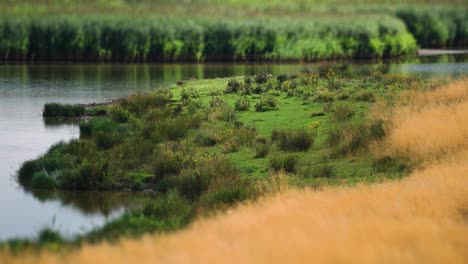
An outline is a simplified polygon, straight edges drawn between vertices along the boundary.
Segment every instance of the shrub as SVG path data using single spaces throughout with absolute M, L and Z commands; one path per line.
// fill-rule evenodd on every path
M 334 154 L 342 155 L 350 153 L 354 153 L 360 149 L 366 149 L 370 141 L 376 139 L 370 134 L 369 124 L 366 124 L 364 120 L 363 122 L 353 123 L 344 123 L 340 125 L 334 127 L 326 131 L 327 137 L 326 141 L 329 146 L 333 148 Z
M 319 92 L 314 99 L 314 102 L 333 102 L 334 100 L 334 94 L 329 92 Z
M 203 177 L 200 174 L 196 173 L 192 170 L 184 170 L 178 175 L 174 175 L 166 176 L 163 181 L 160 185 L 160 189 L 164 184 L 164 188 L 169 190 L 172 189 L 176 189 L 179 194 L 190 201 L 194 201 L 198 200 L 201 195 L 208 189 L 209 183 L 209 178 Z
M 286 151 L 306 151 L 311 147 L 315 140 L 315 135 L 304 128 L 298 128 L 300 129 L 278 130 L 274 130 L 272 134 L 272 141 L 277 142 L 280 149 Z
M 99 130 L 94 132 L 93 133 L 93 140 L 97 147 L 103 149 L 108 149 L 122 142 L 124 138 L 122 134 L 117 131 L 111 131 Z
M 41 162 L 38 158 L 37 160 L 30 160 L 23 163 L 18 171 L 17 176 L 18 182 L 23 186 L 29 186 L 33 177 L 34 174 L 41 171 L 42 170 L 42 166 Z
M 230 139 L 225 142 L 223 146 L 223 150 L 222 152 L 226 154 L 229 153 L 237 152 L 240 150 L 240 146 L 241 146 L 240 142 L 234 139 Z
M 375 102 L 375 97 L 373 92 L 371 91 L 359 91 L 354 97 L 355 100 L 357 101 L 374 102 Z
M 343 122 L 353 117 L 356 111 L 355 109 L 350 106 L 346 104 L 338 104 L 334 106 L 333 111 L 331 117 L 334 122 Z
M 290 155 L 280 154 L 281 155 L 276 155 L 272 158 L 270 160 L 270 168 L 271 168 L 276 171 L 280 171 L 282 170 L 286 172 L 293 173 L 295 173 L 297 168 L 298 158 L 298 157 L 294 155 Z
M 87 121 L 83 121 L 82 123 L 81 121 L 79 125 L 80 137 L 90 137 L 92 134 L 92 129 L 93 127 L 91 122 Z
M 387 156 L 383 156 L 383 157 L 376 158 L 373 162 L 373 166 L 377 172 L 403 172 L 408 169 L 409 169 L 409 166 L 399 158 Z
M 289 79 L 288 75 L 284 74 L 279 74 L 277 77 L 278 84 L 279 82 L 280 84 L 288 80 Z
M 264 112 L 274 110 L 278 110 L 277 104 L 279 103 L 277 101 L 273 96 L 269 95 L 265 95 L 261 97 L 259 102 L 255 105 L 255 108 L 257 112 Z
M 81 105 L 71 105 L 55 103 L 48 103 L 44 105 L 43 114 L 44 117 L 76 117 L 83 116 L 85 113 L 85 107 Z
M 242 86 L 242 83 L 239 81 L 235 79 L 230 79 L 227 84 L 227 86 L 224 92 L 227 93 L 237 93 L 241 90 Z
M 31 184 L 33 188 L 40 189 L 54 189 L 56 185 L 56 183 L 55 179 L 48 174 L 45 170 L 42 170 L 42 171 L 35 173 L 32 178 Z
M 316 165 L 311 165 L 307 166 L 307 167 L 302 174 L 303 177 L 308 178 L 318 178 L 320 177 L 329 178 L 333 176 L 333 167 L 327 164 L 318 164 Z
M 153 162 L 153 169 L 157 179 L 162 179 L 164 175 L 170 173 L 174 174 L 178 174 L 184 167 L 186 167 L 189 161 L 187 159 L 190 157 L 187 157 L 185 151 L 180 143 L 170 142 L 162 143 L 158 145 L 155 151 L 155 158 Z
M 227 122 L 235 122 L 237 118 L 235 114 L 235 110 L 229 106 L 227 102 L 224 100 L 218 97 L 213 97 L 210 101 L 210 105 L 211 109 L 207 110 L 209 111 L 208 113 L 212 120 L 214 119 L 215 120 Z
M 41 230 L 38 236 L 38 241 L 40 244 L 61 243 L 63 240 L 61 236 L 60 233 L 48 228 Z
M 326 102 L 328 103 L 324 103 L 322 107 L 323 108 L 323 112 L 326 113 L 331 113 L 334 109 L 334 103 L 332 102 Z
M 213 131 L 209 131 L 204 130 L 200 131 L 197 131 L 196 135 L 195 133 L 194 143 L 201 146 L 213 146 L 222 141 L 219 135 L 215 134 Z
M 269 145 L 265 143 L 259 142 L 255 144 L 255 149 L 256 151 L 255 158 L 263 158 L 267 156 L 270 150 L 270 145 Z
M 241 111 L 245 111 L 249 109 L 250 107 L 250 100 L 248 98 L 244 97 L 243 98 L 239 98 L 235 103 L 235 110 Z
M 271 76 L 271 74 L 263 73 L 261 74 L 255 75 L 254 79 L 256 84 L 262 84 L 266 83 Z
M 111 118 L 115 121 L 121 123 L 126 123 L 129 121 L 130 117 L 130 113 L 125 109 L 121 107 L 112 107 L 109 113 Z

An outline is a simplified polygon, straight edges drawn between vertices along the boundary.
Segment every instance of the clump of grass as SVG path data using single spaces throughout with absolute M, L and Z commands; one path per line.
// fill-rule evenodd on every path
M 267 82 L 272 75 L 267 73 L 263 73 L 261 74 L 255 75 L 254 79 L 255 81 L 255 83 L 259 84 L 263 84 Z
M 368 148 L 370 142 L 380 139 L 385 136 L 385 131 L 383 127 L 384 123 L 380 120 L 365 120 L 360 122 L 348 122 L 342 123 L 331 128 L 326 133 L 327 137 L 326 142 L 332 148 L 335 155 L 343 155 L 357 152 L 359 150 Z
M 222 152 L 226 154 L 229 153 L 238 152 L 240 149 L 241 145 L 239 141 L 235 139 L 231 139 L 229 140 L 228 140 L 224 143 Z
M 30 160 L 23 163 L 19 169 L 17 173 L 17 178 L 19 183 L 23 186 L 30 186 L 31 182 L 32 179 L 34 174 L 40 172 L 42 169 L 42 164 L 40 159 L 35 159 L 37 160 Z
M 126 123 L 129 121 L 130 117 L 130 112 L 125 109 L 121 107 L 116 106 L 116 107 L 111 108 L 110 112 L 109 112 L 111 119 L 117 122 L 122 123 Z
M 272 142 L 276 142 L 281 150 L 288 151 L 307 151 L 313 144 L 315 140 L 315 134 L 311 132 L 304 128 L 300 128 L 296 129 L 280 130 L 276 129 L 272 131 Z
M 276 171 L 284 171 L 290 173 L 295 173 L 297 169 L 298 159 L 299 158 L 295 155 L 287 154 L 279 154 L 281 155 L 276 155 L 270 159 L 270 168 Z
M 334 100 L 334 93 L 330 92 L 322 91 L 317 94 L 313 100 L 315 102 L 333 102 Z
M 48 103 L 44 105 L 43 114 L 44 117 L 79 117 L 84 115 L 85 113 L 85 107 L 82 105 L 75 104 L 75 105 L 64 104 L 54 103 Z
M 153 170 L 155 174 L 158 179 L 162 179 L 164 175 L 169 174 L 177 174 L 186 167 L 190 164 L 190 155 L 181 143 L 173 142 L 169 142 L 165 143 L 162 143 L 158 145 L 155 151 L 155 157 L 153 163 Z
M 40 189 L 53 189 L 56 187 L 56 183 L 55 179 L 44 170 L 41 171 L 34 174 L 31 181 L 31 185 L 33 188 Z
M 260 99 L 260 100 L 255 106 L 255 110 L 258 112 L 263 112 L 275 110 L 278 110 L 278 102 L 273 96 L 269 95 L 263 95 Z
M 237 99 L 235 103 L 235 110 L 241 111 L 245 111 L 249 110 L 250 106 L 250 101 L 247 97 L 244 97 Z
M 224 89 L 224 93 L 238 93 L 242 88 L 242 83 L 239 81 L 235 79 L 230 79 L 227 84 L 227 86 L 225 90 Z
M 331 117 L 334 122 L 343 122 L 352 118 L 354 115 L 356 111 L 354 108 L 347 104 L 335 104 L 332 112 Z
M 270 145 L 264 142 L 257 142 L 255 145 L 255 149 L 256 155 L 255 153 L 255 158 L 263 158 L 267 156 L 270 150 Z
M 327 164 L 313 164 L 315 165 L 310 165 L 306 167 L 302 174 L 302 177 L 309 178 L 321 178 L 319 177 L 328 178 L 333 177 L 334 173 L 333 172 L 333 167 Z
M 354 99 L 357 101 L 371 102 L 375 102 L 375 97 L 374 92 L 370 91 L 359 91 L 359 92 L 355 94 Z

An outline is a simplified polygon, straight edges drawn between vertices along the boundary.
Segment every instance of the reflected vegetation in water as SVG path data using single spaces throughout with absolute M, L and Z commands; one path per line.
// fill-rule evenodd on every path
M 23 161 L 34 158 L 43 153 L 53 144 L 61 140 L 69 140 L 78 136 L 78 120 L 74 119 L 62 120 L 42 118 L 42 107 L 46 102 L 77 103 L 100 102 L 159 87 L 171 85 L 180 80 L 191 78 L 199 79 L 249 75 L 268 72 L 274 74 L 304 71 L 316 71 L 322 66 L 330 67 L 344 74 L 353 75 L 376 69 L 391 73 L 451 77 L 468 76 L 468 55 L 462 56 L 442 56 L 415 58 L 399 61 L 371 63 L 367 62 L 326 62 L 311 64 L 131 64 L 75 64 L 0 65 L 0 201 L 0 240 L 22 237 L 34 237 L 40 229 L 51 226 L 66 236 L 70 236 L 102 225 L 106 222 L 122 214 L 126 208 L 131 208 L 145 199 L 152 199 L 155 194 L 120 192 L 58 192 L 22 190 L 11 177 Z
M 156 199 L 158 195 L 154 192 L 112 192 L 100 191 L 102 192 L 95 191 L 91 192 L 83 191 L 59 191 L 37 190 L 26 190 L 30 193 L 39 201 L 43 203 L 50 201 L 59 201 L 61 205 L 75 209 L 86 215 L 99 214 L 107 217 L 111 216 L 113 212 L 123 209 L 128 209 L 137 207 L 143 203 L 147 199 Z

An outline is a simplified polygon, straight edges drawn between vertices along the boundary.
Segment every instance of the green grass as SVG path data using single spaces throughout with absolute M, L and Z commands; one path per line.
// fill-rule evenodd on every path
M 353 185 L 360 182 L 376 182 L 386 179 L 397 179 L 406 175 L 410 167 L 396 157 L 375 158 L 367 149 L 372 142 L 385 136 L 383 121 L 370 119 L 368 113 L 376 99 L 383 98 L 389 100 L 401 90 L 417 87 L 430 87 L 432 83 L 410 76 L 395 76 L 372 70 L 359 73 L 338 71 L 329 67 L 314 72 L 281 77 L 266 75 L 253 78 L 235 77 L 240 87 L 225 93 L 227 87 L 232 87 L 233 79 L 219 79 L 192 81 L 166 89 L 159 89 L 148 94 L 131 96 L 109 107 L 106 116 L 96 117 L 80 125 L 81 138 L 54 145 L 43 155 L 32 161 L 25 162 L 18 171 L 18 183 L 27 188 L 83 190 L 155 189 L 159 196 L 142 202 L 141 206 L 103 227 L 80 237 L 74 243 L 115 239 L 123 235 L 137 236 L 147 232 L 176 230 L 184 227 L 196 216 L 227 208 L 241 201 L 250 200 L 262 195 L 255 186 L 258 180 L 268 180 L 272 172 L 285 171 L 291 186 L 320 188 L 325 185 Z M 277 101 L 277 110 L 260 112 L 252 108 L 235 110 L 235 104 L 242 98 L 256 105 L 266 94 Z M 246 93 L 245 86 L 259 85 L 258 93 Z M 318 94 L 325 94 L 334 100 L 316 100 Z M 19 240 L 13 247 L 22 247 Z

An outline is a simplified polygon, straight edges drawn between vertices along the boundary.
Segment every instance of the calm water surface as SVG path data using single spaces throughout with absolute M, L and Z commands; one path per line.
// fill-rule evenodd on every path
M 22 237 L 35 237 L 40 230 L 47 227 L 60 231 L 66 238 L 98 227 L 120 215 L 144 194 L 117 192 L 35 192 L 23 190 L 14 180 L 15 172 L 23 161 L 34 158 L 43 153 L 53 144 L 61 140 L 68 140 L 79 136 L 77 124 L 46 124 L 40 115 L 45 102 L 80 103 L 100 102 L 159 87 L 171 85 L 180 80 L 190 78 L 211 78 L 241 75 L 251 75 L 262 72 L 279 73 L 291 73 L 306 69 L 314 70 L 317 65 L 289 64 L 193 64 L 183 65 L 173 64 L 151 65 L 83 65 L 59 64 L 39 65 L 0 65 L 0 240 Z M 420 74 L 428 76 L 456 77 L 468 75 L 468 63 L 466 58 L 441 57 L 435 60 L 418 61 L 410 63 L 398 63 L 388 64 L 388 71 L 396 73 Z M 357 69 L 376 65 L 360 64 L 351 66 Z

